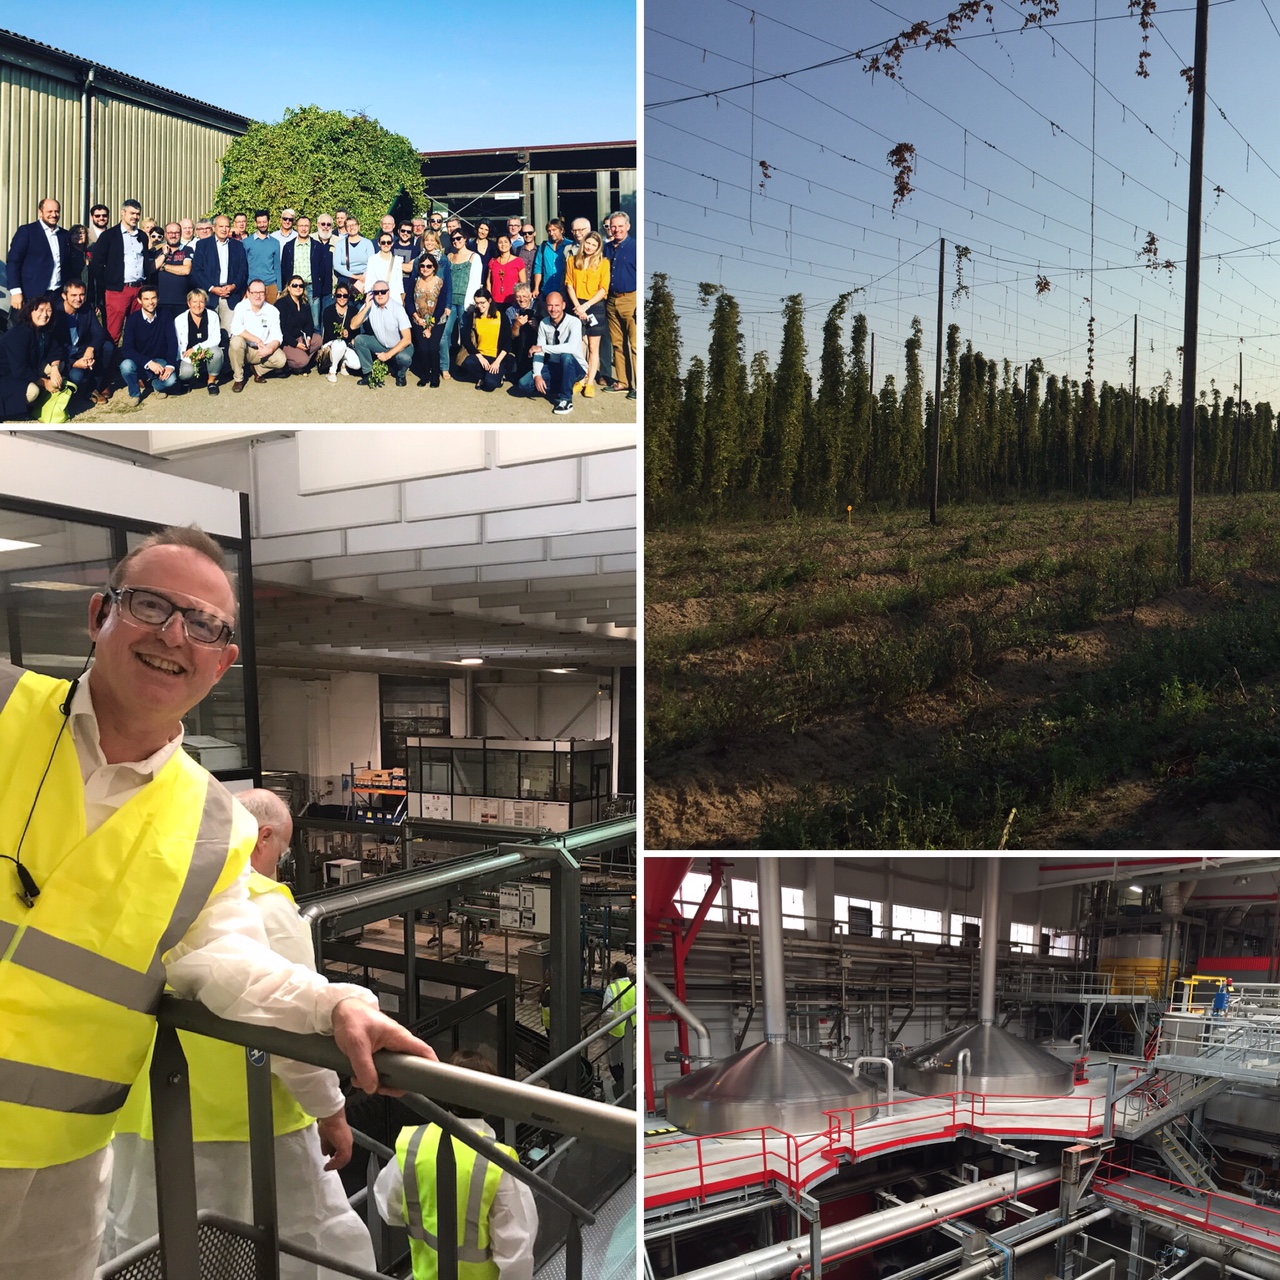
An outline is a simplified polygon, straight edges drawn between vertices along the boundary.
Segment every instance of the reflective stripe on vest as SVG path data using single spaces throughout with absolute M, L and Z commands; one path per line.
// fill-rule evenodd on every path
M 634 979 L 613 979 L 606 988 L 602 1002 L 602 1012 L 605 1021 L 610 1021 L 614 1017 L 629 1010 L 634 1010 L 636 1002 Z M 621 1038 L 625 1035 L 627 1023 L 620 1023 L 608 1033 L 614 1037 Z M 630 1024 L 634 1029 L 635 1023 L 634 1012 L 630 1020 Z
M 228 792 L 181 751 L 91 835 L 86 835 L 83 781 L 72 735 L 66 732 L 58 743 L 21 852 L 42 893 L 30 909 L 0 880 L 0 1167 L 43 1167 L 79 1158 L 103 1147 L 154 1034 L 154 1011 L 163 986 L 162 957 L 180 941 L 211 895 L 229 886 L 241 872 L 253 844 L 253 823 L 237 811 Z M 60 728 L 68 684 L 0 663 L 0 848 L 15 848 Z
M 404 1177 L 404 1213 L 409 1232 L 415 1280 L 434 1280 L 438 1270 L 437 1208 L 436 1185 L 436 1154 L 444 1132 L 434 1124 L 402 1129 L 395 1147 Z M 459 1280 L 497 1280 L 498 1272 L 490 1247 L 489 1220 L 492 1207 L 504 1171 L 479 1152 L 463 1142 L 452 1139 L 456 1173 L 459 1238 L 457 1248 Z M 513 1148 L 498 1143 L 499 1148 L 516 1160 L 517 1154 Z
M 245 1051 L 243 1047 L 185 1031 L 178 1032 L 188 1066 L 193 1141 L 198 1142 L 249 1142 L 249 1126 Z M 149 1141 L 153 1140 L 153 1130 L 149 1071 L 151 1059 L 150 1053 L 115 1124 L 116 1134 L 137 1134 Z M 306 1129 L 315 1121 L 274 1073 L 271 1077 L 273 1131 L 276 1137 Z M 251 900 L 274 892 L 294 902 L 290 888 L 251 870 L 247 883 Z

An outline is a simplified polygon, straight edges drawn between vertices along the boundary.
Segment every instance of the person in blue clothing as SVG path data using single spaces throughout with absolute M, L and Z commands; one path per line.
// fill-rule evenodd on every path
M 24 302 L 57 293 L 69 279 L 78 278 L 84 266 L 83 255 L 73 246 L 70 233 L 59 225 L 61 206 L 57 199 L 47 198 L 40 202 L 37 221 L 19 226 L 12 240 L 6 262 L 11 298 L 11 308 L 16 314 Z
M 234 309 L 245 296 L 249 280 L 248 263 L 243 243 L 234 239 L 231 233 L 231 219 L 225 214 L 214 219 L 214 235 L 197 242 L 191 278 L 192 286 L 209 294 L 209 306 L 217 315 L 222 333 L 227 336 Z
M 269 233 L 270 217 L 266 210 L 260 209 L 255 212 L 256 232 L 242 242 L 248 261 L 249 279 L 262 279 L 266 290 L 266 301 L 271 305 L 277 301 L 281 288 L 281 243 Z
M 91 308 L 86 305 L 86 286 L 80 280 L 73 280 L 62 286 L 62 303 L 55 311 L 53 319 L 54 331 L 65 352 L 65 377 L 78 391 L 91 394 L 94 404 L 106 403 L 108 396 L 105 389 L 110 383 L 114 345 Z
M 1232 984 L 1229 979 L 1220 983 L 1212 1005 L 1212 1017 L 1219 1017 L 1224 1016 L 1228 1010 L 1230 996 L 1232 992 Z
M 548 240 L 538 247 L 534 260 L 533 296 L 541 315 L 547 314 L 550 295 L 554 293 L 563 295 L 565 288 L 565 262 L 568 245 L 564 237 L 564 222 L 558 218 L 552 218 L 547 225 Z
M 158 292 L 155 284 L 144 284 L 139 295 L 140 310 L 130 315 L 126 321 L 120 349 L 120 373 L 124 380 L 129 397 L 135 407 L 141 404 L 145 386 L 150 386 L 160 399 L 178 387 L 178 364 L 177 337 L 173 324 L 162 320 L 158 314 Z

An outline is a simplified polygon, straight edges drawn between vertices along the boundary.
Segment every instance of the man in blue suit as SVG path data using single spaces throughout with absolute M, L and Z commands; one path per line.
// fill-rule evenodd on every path
M 243 244 L 232 237 L 230 218 L 220 214 L 214 221 L 214 236 L 197 241 L 191 279 L 193 287 L 202 289 L 209 295 L 210 306 L 216 309 L 224 339 L 229 335 L 232 312 L 244 296 L 248 283 L 248 260 Z
M 40 202 L 37 221 L 19 226 L 12 240 L 6 264 L 11 293 L 11 307 L 15 312 L 26 300 L 57 293 L 68 279 L 79 276 L 83 265 L 79 252 L 72 243 L 68 232 L 59 226 L 60 204 L 56 199 L 46 198 Z

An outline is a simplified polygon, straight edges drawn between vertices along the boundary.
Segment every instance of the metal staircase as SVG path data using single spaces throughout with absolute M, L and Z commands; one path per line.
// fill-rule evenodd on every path
M 1194 1147 L 1183 1141 L 1176 1124 L 1168 1124 L 1150 1135 L 1147 1140 L 1173 1174 L 1175 1181 L 1206 1191 L 1217 1191 L 1219 1188 L 1212 1175 L 1212 1166 Z
M 1229 1081 L 1219 1077 L 1208 1078 L 1187 1072 L 1174 1071 L 1157 1074 L 1117 1104 L 1115 1129 L 1117 1136 L 1129 1139 L 1142 1138 L 1159 1130 L 1178 1117 L 1194 1109 L 1227 1087 Z

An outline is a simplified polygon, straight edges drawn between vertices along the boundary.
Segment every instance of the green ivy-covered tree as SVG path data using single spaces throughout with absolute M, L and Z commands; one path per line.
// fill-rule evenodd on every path
M 719 287 L 703 283 L 699 286 L 704 302 L 715 296 L 715 308 L 711 324 L 711 336 L 708 354 L 705 423 L 706 452 L 702 480 L 704 492 L 717 504 L 732 487 L 741 449 L 742 419 L 746 403 L 748 384 L 739 306 L 734 297 Z
M 780 355 L 774 378 L 773 408 L 766 445 L 769 470 L 767 489 L 771 500 L 785 507 L 791 504 L 805 426 L 809 383 L 805 366 L 804 307 L 802 294 L 793 294 L 784 299 L 784 328 Z
M 214 200 L 214 212 L 231 214 L 267 208 L 274 219 L 287 206 L 312 215 L 341 208 L 355 214 L 366 227 L 375 225 L 380 217 L 393 210 L 398 216 L 426 208 L 427 201 L 420 154 L 405 136 L 388 131 L 377 120 L 361 114 L 351 115 L 314 106 L 289 108 L 279 123 L 256 123 L 242 136 L 234 140 L 223 157 L 223 178 Z

